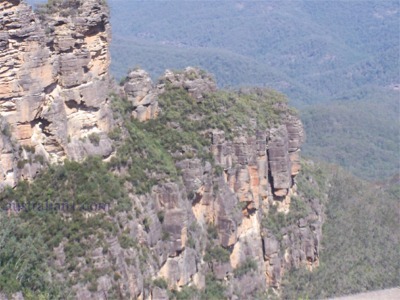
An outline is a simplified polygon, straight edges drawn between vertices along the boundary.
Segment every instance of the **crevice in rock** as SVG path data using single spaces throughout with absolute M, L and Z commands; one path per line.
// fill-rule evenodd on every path
M 278 196 L 274 194 L 273 195 L 273 199 L 274 201 L 278 201 L 281 202 L 285 200 L 286 196 Z
M 30 124 L 32 128 L 39 124 L 39 128 L 41 129 L 42 133 L 46 135 L 47 137 L 54 136 L 54 134 L 53 134 L 49 131 L 48 126 L 52 123 L 48 121 L 48 120 L 41 117 L 39 117 L 30 122 Z
M 71 47 L 67 49 L 59 50 L 60 55 L 61 54 L 64 54 L 73 53 L 75 49 Z
M 57 86 L 57 82 L 53 82 L 55 83 L 52 83 L 44 88 L 44 92 L 47 94 L 48 94 L 52 93 Z
M 271 188 L 273 194 L 274 191 L 274 183 L 271 169 L 270 158 L 271 156 L 268 149 L 266 150 L 267 154 L 268 168 L 268 183 L 269 181 Z
M 194 195 L 194 199 L 192 201 L 192 206 L 195 206 L 200 203 L 201 199 L 202 199 L 202 195 L 200 193 L 196 192 Z
M 96 51 L 91 55 L 91 59 L 93 60 L 101 56 L 102 55 L 102 51 L 101 49 Z
M 81 101 L 81 103 L 78 103 L 74 100 L 67 100 L 69 101 L 65 101 L 66 106 L 70 109 L 75 109 L 88 112 L 96 112 L 100 109 L 98 108 L 87 106 L 86 105 L 84 101 Z
M 247 208 L 249 207 L 245 208 L 247 209 L 247 214 L 248 212 L 249 217 L 253 215 L 257 212 L 257 209 L 255 207 L 251 208 Z M 250 204 L 251 203 L 247 204 L 250 205 Z
M 54 53 L 56 51 L 54 45 L 54 39 L 49 40 L 46 44 L 46 45 L 50 50 L 50 51 Z
M 92 131 L 93 130 L 98 128 L 97 125 L 83 125 L 82 130 Z
M 85 35 L 90 37 L 99 34 L 101 32 L 105 32 L 106 29 L 105 24 L 104 22 L 101 22 L 96 25 L 97 26 L 88 27 L 90 28 L 86 31 Z
M 266 249 L 265 241 L 263 237 L 263 233 L 261 231 L 260 235 L 261 243 L 261 247 L 263 255 L 263 260 L 266 261 L 266 252 L 265 247 Z
M 26 34 L 21 36 L 16 34 L 10 34 L 9 39 L 10 40 L 12 40 L 18 43 L 19 44 L 23 43 L 25 39 L 26 39 L 30 36 L 26 35 Z
M 185 247 L 181 248 L 183 249 L 176 250 L 176 252 L 175 256 L 172 257 L 178 257 L 179 256 L 185 251 Z

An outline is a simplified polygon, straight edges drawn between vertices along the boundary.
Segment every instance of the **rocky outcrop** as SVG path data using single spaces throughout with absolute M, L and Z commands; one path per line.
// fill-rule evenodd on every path
M 302 125 L 299 119 L 292 116 L 288 116 L 285 122 L 277 128 L 272 129 L 271 132 L 267 151 L 268 155 L 271 178 L 274 195 L 282 197 L 287 195 L 292 184 L 292 177 L 298 174 L 300 166 L 299 159 L 300 145 L 302 144 L 304 137 L 304 133 Z
M 203 71 L 197 68 L 192 67 L 188 67 L 181 72 L 173 72 L 167 69 L 165 73 L 160 79 L 160 88 L 162 93 L 162 88 L 166 85 L 175 88 L 183 88 L 189 92 L 191 96 L 197 100 L 197 101 L 201 101 L 205 95 L 216 91 L 217 87 L 213 79 L 210 74 Z
M 237 128 L 233 138 L 223 131 L 211 128 L 202 131 L 203 136 L 210 139 L 209 149 L 212 159 L 201 159 L 194 154 L 189 158 L 177 157 L 178 179 L 160 182 L 144 195 L 134 195 L 133 182 L 124 181 L 133 208 L 125 211 L 113 210 L 107 217 L 116 227 L 111 235 L 107 235 L 100 243 L 87 236 L 85 257 L 78 257 L 78 271 L 68 271 L 64 250 L 65 239 L 54 250 L 54 264 L 59 270 L 63 280 L 74 279 L 72 289 L 78 299 L 122 298 L 127 299 L 168 299 L 167 289 L 179 290 L 188 285 L 202 290 L 210 274 L 226 288 L 226 299 L 245 299 L 271 287 L 279 291 L 284 274 L 291 268 L 305 265 L 311 270 L 318 265 L 323 215 L 323 208 L 319 199 L 307 199 L 297 190 L 296 177 L 300 169 L 299 156 L 304 134 L 300 120 L 283 109 L 278 124 L 269 128 Z M 107 9 L 102 0 L 55 2 L 37 15 L 22 1 L 8 0 L 0 2 L 0 188 L 14 184 L 21 178 L 33 178 L 47 162 L 59 162 L 66 158 L 80 160 L 90 154 L 109 157 L 114 149 L 106 133 L 114 125 L 108 99 L 109 83 L 108 68 L 110 63 L 108 47 L 110 34 Z M 194 104 L 205 101 L 208 95 L 216 91 L 216 84 L 210 75 L 198 69 L 190 67 L 181 72 L 167 71 L 156 85 L 145 71 L 137 69 L 129 73 L 119 93 L 131 103 L 133 117 L 143 122 L 155 118 L 163 112 L 158 100 L 167 89 L 181 89 L 191 96 Z M 101 274 L 91 285 L 78 275 L 88 273 L 101 270 Z M 305 208 L 301 213 L 296 212 L 295 202 Z M 161 278 L 165 280 L 157 285 L 152 281 Z M 189 120 L 200 120 L 193 113 Z M 116 173 L 122 175 L 124 165 Z M 163 125 L 174 127 L 173 122 Z
M 15 140 L 16 147 L 23 146 L 31 147 L 48 162 L 60 162 L 66 157 L 79 161 L 89 154 L 97 154 L 107 158 L 113 150 L 106 134 L 112 124 L 112 117 L 108 104 L 108 78 L 110 29 L 108 18 L 108 9 L 101 0 L 95 0 L 76 2 L 78 6 L 72 8 L 73 14 L 66 14 L 65 10 L 48 8 L 39 18 L 24 1 L 8 0 L 0 2 L 0 113 L 9 125 L 11 133 Z M 13 185 L 18 177 L 18 171 L 14 168 L 0 175 L 0 181 Z
M 157 117 L 159 111 L 157 98 L 158 96 L 158 91 L 147 72 L 141 69 L 137 69 L 130 72 L 127 77 L 123 87 L 123 90 L 127 99 L 132 103 L 133 109 L 132 116 L 140 121 L 145 121 Z
M 217 279 L 225 281 L 230 297 L 234 295 L 242 298 L 258 291 L 264 291 L 271 287 L 279 291 L 284 273 L 293 268 L 306 266 L 311 270 L 318 265 L 323 210 L 318 199 L 306 199 L 297 193 L 296 176 L 300 170 L 300 147 L 304 139 L 304 132 L 300 119 L 284 110 L 279 124 L 266 130 L 255 129 L 255 134 L 246 133 L 244 129 L 234 138 L 226 137 L 225 131 L 213 129 L 205 133 L 211 140 L 210 151 L 214 158 L 215 166 L 196 158 L 178 160 L 177 167 L 181 170 L 183 186 L 172 184 L 154 187 L 150 202 L 155 201 L 158 211 L 163 213 L 163 223 L 160 228 L 154 231 L 150 228 L 149 236 L 156 239 L 148 245 L 161 259 L 158 271 L 152 276 L 164 278 L 170 289 L 179 289 L 187 285 L 193 285 L 201 289 L 204 285 L 204 277 L 211 272 Z M 185 89 L 198 103 L 217 88 L 210 75 L 193 68 L 187 68 L 182 72 L 174 73 L 167 70 L 156 87 L 144 70 L 135 70 L 130 73 L 124 85 L 124 92 L 134 109 L 132 115 L 142 121 L 154 118 L 153 108 L 158 108 L 158 99 L 166 89 Z M 286 224 L 276 224 L 283 215 L 296 214 L 290 210 L 293 197 L 306 207 L 306 213 Z M 209 262 L 202 253 L 212 252 L 212 249 L 225 249 L 229 255 L 228 261 L 220 261 L 215 257 Z M 164 237 L 168 236 L 169 244 L 157 244 L 155 240 L 160 239 L 160 232 Z M 210 238 L 209 228 L 215 228 L 215 236 Z
M 155 85 L 147 72 L 142 69 L 135 69 L 129 72 L 123 83 L 122 94 L 127 100 L 131 102 L 133 110 L 132 112 L 132 116 L 142 122 L 145 121 L 156 118 L 160 111 L 158 104 L 158 97 L 164 92 L 166 87 L 179 89 L 182 88 L 189 92 L 191 96 L 200 102 L 204 96 L 217 90 L 217 87 L 211 75 L 197 68 L 192 67 L 188 67 L 181 72 L 173 72 L 169 70 L 166 70 L 165 74 L 161 77 L 156 85 Z
M 195 195 L 192 204 L 193 213 L 200 224 L 215 224 L 218 232 L 219 244 L 226 249 L 231 249 L 230 260 L 230 271 L 240 267 L 250 259 L 256 263 L 258 267 L 253 276 L 232 279 L 231 285 L 242 290 L 244 285 L 250 289 L 244 293 L 248 294 L 257 290 L 264 290 L 268 287 L 279 288 L 284 272 L 291 268 L 306 265 L 312 268 L 318 265 L 319 242 L 321 238 L 322 208 L 316 198 L 310 202 L 306 199 L 301 199 L 310 210 L 309 216 L 286 228 L 282 226 L 282 231 L 278 236 L 266 226 L 275 213 L 289 214 L 291 198 L 296 195 L 295 177 L 299 171 L 299 151 L 304 135 L 300 120 L 293 116 L 287 116 L 287 120 L 277 127 L 266 131 L 260 131 L 254 136 L 243 135 L 232 140 L 226 139 L 223 131 L 216 130 L 212 131 L 212 145 L 211 150 L 222 174 L 216 179 L 199 160 L 185 160 L 179 163 L 187 190 Z M 252 282 L 248 285 L 242 281 Z M 270 211 L 276 209 L 276 213 Z

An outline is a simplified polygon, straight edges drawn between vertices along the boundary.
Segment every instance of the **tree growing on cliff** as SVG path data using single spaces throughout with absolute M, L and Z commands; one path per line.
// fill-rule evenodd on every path
M 50 0 L 46 3 L 41 4 L 37 4 L 35 8 L 35 12 L 38 14 L 40 18 L 44 18 L 46 15 L 58 13 L 63 17 L 74 16 L 78 13 L 78 10 L 81 5 L 82 4 L 80 0 Z

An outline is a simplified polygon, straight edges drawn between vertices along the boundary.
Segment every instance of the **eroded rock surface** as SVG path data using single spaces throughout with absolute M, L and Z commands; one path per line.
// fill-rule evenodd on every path
M 112 152 L 111 144 L 106 134 L 112 124 L 112 115 L 108 106 L 109 81 L 108 70 L 110 62 L 109 53 L 110 31 L 108 10 L 103 1 L 97 0 L 83 1 L 80 7 L 73 8 L 74 14 L 68 15 L 59 10 L 44 12 L 40 19 L 24 1 L 9 0 L 0 2 L 0 114 L 10 126 L 10 130 L 17 147 L 24 146 L 32 147 L 49 162 L 59 162 L 68 157 L 79 161 L 89 154 L 97 154 L 107 158 Z M 0 175 L 9 184 L 14 185 L 18 177 L 18 171 L 14 168 Z M 87 138 L 92 135 L 92 142 Z
M 183 88 L 189 92 L 197 101 L 201 101 L 206 94 L 216 91 L 217 87 L 215 82 L 209 73 L 207 73 L 197 68 L 192 67 L 188 67 L 181 72 L 173 72 L 167 69 L 165 73 L 160 79 L 160 89 L 165 85 L 169 85 L 175 88 Z
M 169 70 L 166 70 L 165 74 L 160 78 L 157 84 L 154 84 L 148 73 L 142 69 L 135 69 L 129 72 L 123 83 L 122 91 L 122 95 L 128 99 L 132 104 L 133 109 L 132 116 L 142 122 L 145 121 L 156 118 L 160 111 L 158 103 L 158 97 L 164 93 L 166 86 L 178 89 L 182 88 L 189 92 L 191 96 L 199 102 L 208 94 L 216 91 L 217 87 L 215 82 L 211 75 L 200 69 L 192 67 L 188 67 L 181 72 L 173 72 Z
M 297 190 L 296 177 L 300 169 L 299 156 L 304 134 L 300 120 L 294 115 L 283 113 L 279 124 L 269 129 L 256 128 L 252 134 L 241 130 L 232 140 L 223 130 L 209 129 L 204 133 L 211 141 L 210 151 L 214 161 L 207 161 L 196 157 L 180 159 L 176 164 L 181 176 L 174 182 L 159 182 L 145 195 L 134 195 L 130 181 L 126 183 L 132 210 L 106 215 L 118 227 L 115 235 L 106 237 L 102 243 L 87 251 L 78 261 L 79 273 L 102 270 L 102 275 L 95 279 L 95 285 L 91 286 L 86 282 L 76 282 L 72 289 L 77 299 L 169 299 L 166 289 L 180 290 L 186 286 L 204 289 L 207 276 L 213 275 L 226 289 L 226 299 L 244 299 L 271 287 L 279 291 L 285 272 L 294 267 L 306 266 L 311 270 L 318 265 L 323 217 L 323 208 L 319 199 L 302 198 Z M 108 101 L 109 78 L 108 74 L 110 29 L 107 10 L 102 0 L 82 1 L 70 11 L 54 10 L 39 17 L 22 1 L 8 0 L 0 2 L 0 186 L 13 185 L 21 178 L 33 178 L 40 170 L 45 162 L 58 162 L 67 157 L 78 161 L 91 154 L 107 157 L 113 152 L 113 146 L 106 134 L 114 123 Z M 158 83 L 154 84 L 146 72 L 139 69 L 130 72 L 120 92 L 133 106 L 132 116 L 143 122 L 156 118 L 161 112 L 158 101 L 167 88 L 183 89 L 191 95 L 194 103 L 204 101 L 208 94 L 216 91 L 216 84 L 210 75 L 190 66 L 182 72 L 167 71 Z M 54 264 L 59 269 L 62 280 L 73 279 L 77 271 L 67 271 L 63 241 L 54 250 Z M 301 201 L 307 212 L 288 224 L 277 224 L 280 218 L 291 213 L 291 201 Z M 163 278 L 166 286 L 153 284 L 153 280 Z
M 159 109 L 158 108 L 158 90 L 154 85 L 148 73 L 141 69 L 137 69 L 130 72 L 127 77 L 123 88 L 126 96 L 128 100 L 132 103 L 133 109 L 132 115 L 140 121 L 145 121 L 157 117 Z
M 176 165 L 182 174 L 177 182 L 169 182 L 155 185 L 149 194 L 140 196 L 131 195 L 138 217 L 130 222 L 124 217 L 123 230 L 129 232 L 131 238 L 137 240 L 141 247 L 122 251 L 118 255 L 130 261 L 133 253 L 140 256 L 140 250 L 151 253 L 145 267 L 138 261 L 126 266 L 121 262 L 121 268 L 130 269 L 134 276 L 124 275 L 124 282 L 131 287 L 130 294 L 133 298 L 148 299 L 168 299 L 167 289 L 179 290 L 189 286 L 204 290 L 206 278 L 211 274 L 226 288 L 226 299 L 243 299 L 272 288 L 279 293 L 283 277 L 289 269 L 305 266 L 310 270 L 318 266 L 323 215 L 323 208 L 319 199 L 307 199 L 297 192 L 296 176 L 300 169 L 300 148 L 304 138 L 303 127 L 298 117 L 287 112 L 282 114 L 279 124 L 264 130 L 256 129 L 253 134 L 244 130 L 232 139 L 223 130 L 211 129 L 204 133 L 211 141 L 210 151 L 214 160 L 213 164 L 196 157 L 178 159 Z M 147 73 L 140 69 L 131 71 L 123 86 L 123 93 L 133 108 L 132 116 L 144 122 L 157 116 L 159 100 L 166 88 L 185 89 L 195 101 L 200 101 L 216 88 L 209 82 L 211 76 L 203 75 L 203 79 L 190 75 L 191 70 L 197 70 L 192 74 L 201 74 L 197 69 L 189 68 L 178 74 L 167 71 L 158 84 L 154 85 Z M 278 224 L 281 217 L 290 214 L 293 199 L 301 202 L 307 212 L 286 224 Z M 165 280 L 165 287 L 145 285 L 146 278 Z M 188 88 L 195 81 L 197 89 Z
M 218 232 L 219 245 L 227 249 L 231 249 L 230 260 L 230 273 L 250 259 L 256 263 L 258 269 L 246 276 L 232 279 L 232 286 L 240 290 L 247 287 L 242 296 L 258 290 L 264 290 L 268 287 L 280 288 L 281 280 L 284 273 L 291 268 L 306 265 L 311 269 L 318 265 L 319 245 L 321 237 L 322 207 L 316 199 L 311 202 L 304 200 L 311 211 L 310 215 L 287 228 L 283 228 L 278 237 L 263 224 L 270 218 L 271 207 L 284 214 L 289 213 L 291 199 L 296 193 L 295 177 L 299 171 L 299 152 L 304 135 L 301 123 L 296 117 L 288 116 L 285 122 L 277 127 L 266 131 L 260 131 L 254 136 L 243 136 L 228 140 L 223 131 L 216 130 L 212 131 L 212 151 L 217 165 L 221 167 L 223 173 L 217 177 L 206 171 L 208 167 L 197 160 L 183 160 L 179 165 L 182 169 L 184 181 L 187 190 L 195 195 L 192 203 L 192 209 L 198 222 L 203 225 L 209 223 L 215 224 Z M 218 267 L 216 277 L 224 277 Z M 254 279 L 251 274 L 255 274 Z

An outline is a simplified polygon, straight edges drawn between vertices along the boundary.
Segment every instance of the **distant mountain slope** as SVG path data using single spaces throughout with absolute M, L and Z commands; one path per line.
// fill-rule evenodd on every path
M 355 174 L 366 179 L 374 179 L 387 178 L 400 171 L 400 126 L 399 93 L 396 94 L 382 95 L 373 101 L 355 101 L 337 102 L 329 104 L 317 105 L 302 111 L 302 118 L 307 134 L 307 140 L 303 148 L 305 154 L 314 158 L 342 165 Z
M 221 85 L 255 84 L 271 86 L 289 95 L 297 105 L 344 98 L 361 99 L 367 94 L 383 91 L 392 84 L 399 82 L 399 3 L 395 1 L 258 1 L 251 2 L 237 1 L 139 1 L 109 0 L 113 17 L 114 40 L 113 49 L 114 74 L 118 77 L 124 75 L 128 65 L 139 65 L 151 71 L 154 77 L 161 74 L 165 66 L 179 68 L 188 64 L 196 64 L 214 73 Z
M 304 110 L 303 117 L 309 138 L 304 148 L 306 154 L 340 164 L 364 178 L 375 179 L 392 175 L 399 167 L 400 159 L 398 155 L 399 133 L 395 126 L 399 126 L 398 107 L 399 92 L 392 92 L 400 82 L 400 59 L 399 16 L 400 6 L 398 1 L 305 1 L 144 1 L 108 0 L 112 15 L 113 34 L 111 70 L 115 77 L 122 78 L 127 74 L 127 69 L 137 66 L 147 69 L 155 79 L 167 69 L 180 69 L 190 65 L 200 66 L 212 72 L 221 86 L 240 86 L 247 85 L 270 86 L 287 94 L 293 105 Z M 331 104 L 335 99 L 352 103 L 350 104 Z M 309 107 L 319 103 L 325 104 L 314 108 Z M 31 4 L 41 0 L 30 0 Z
M 369 183 L 362 181 L 338 168 L 324 164 L 308 163 L 303 164 L 303 168 L 298 180 L 300 189 L 304 190 L 308 186 L 315 198 L 318 192 L 327 194 L 327 202 L 324 203 L 326 216 L 323 231 L 321 258 L 319 267 L 310 272 L 303 268 L 290 273 L 283 284 L 283 292 L 282 299 L 325 299 L 332 297 L 400 286 L 400 259 L 398 250 L 400 246 L 400 234 L 398 229 L 400 216 L 399 206 L 400 192 L 400 187 L 398 183 L 388 184 L 383 187 L 374 186 Z M 364 299 L 393 299 L 369 297 Z
M 392 91 L 395 84 L 399 82 L 399 3 L 395 1 L 260 1 L 255 2 L 225 1 L 212 2 L 202 1 L 137 1 L 133 2 L 110 0 L 114 24 L 113 62 L 112 71 L 118 77 L 123 76 L 128 65 L 139 65 L 149 70 L 152 75 L 160 74 L 167 68 L 181 68 L 187 65 L 197 65 L 212 71 L 220 84 L 225 86 L 252 85 L 271 86 L 287 94 L 294 105 L 304 110 L 302 115 L 308 136 L 304 149 L 307 155 L 340 164 L 359 176 L 369 179 L 377 179 L 390 176 L 399 169 L 399 124 L 398 93 Z M 325 103 L 314 108 L 309 107 L 319 103 Z M 347 102 L 330 103 L 339 99 Z

